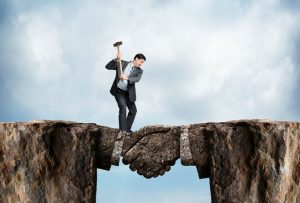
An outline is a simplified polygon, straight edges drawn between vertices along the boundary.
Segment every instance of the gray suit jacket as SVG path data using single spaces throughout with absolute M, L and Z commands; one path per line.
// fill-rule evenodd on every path
M 128 84 L 129 100 L 133 102 L 137 101 L 136 100 L 136 96 L 135 83 L 139 81 L 140 80 L 143 73 L 143 69 L 139 68 L 135 68 L 133 72 L 131 73 L 129 77 Z M 120 78 L 120 70 L 119 63 L 114 59 L 113 58 L 105 67 L 106 69 L 111 70 L 116 70 L 116 75 L 110 91 L 113 96 L 115 96 L 117 92 L 117 83 L 119 82 Z M 126 67 L 130 62 L 128 61 L 121 60 L 122 66 L 122 70 L 124 71 Z

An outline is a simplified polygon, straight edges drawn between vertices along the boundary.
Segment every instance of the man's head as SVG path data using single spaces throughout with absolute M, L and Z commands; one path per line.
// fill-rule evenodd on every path
M 139 67 L 143 65 L 142 64 L 146 61 L 146 58 L 143 54 L 139 53 L 140 54 L 136 54 L 134 58 L 133 63 L 135 67 Z

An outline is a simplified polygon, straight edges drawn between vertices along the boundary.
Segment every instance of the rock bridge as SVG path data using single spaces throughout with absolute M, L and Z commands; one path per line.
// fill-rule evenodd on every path
M 292 122 L 261 120 L 243 120 L 215 123 L 205 123 L 176 126 L 167 126 L 157 125 L 144 127 L 137 131 L 125 136 L 118 136 L 118 129 L 111 128 L 90 123 L 80 123 L 65 121 L 56 121 L 44 120 L 40 121 L 20 122 L 0 122 L 0 202 L 96 202 L 96 169 L 110 170 L 111 165 L 119 165 L 120 155 L 124 164 L 128 164 L 130 169 L 147 178 L 160 176 L 169 171 L 179 158 L 183 166 L 196 166 L 200 179 L 209 178 L 210 182 L 212 202 L 269 202 L 280 203 L 300 202 L 300 122 Z

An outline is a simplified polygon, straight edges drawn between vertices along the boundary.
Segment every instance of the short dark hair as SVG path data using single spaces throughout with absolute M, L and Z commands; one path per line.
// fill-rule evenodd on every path
M 145 62 L 146 60 L 146 58 L 143 54 L 139 53 L 135 55 L 134 59 L 138 58 L 139 59 L 144 59 Z

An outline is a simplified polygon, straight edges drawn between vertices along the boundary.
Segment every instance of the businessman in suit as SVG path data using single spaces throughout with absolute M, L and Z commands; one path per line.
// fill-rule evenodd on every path
M 120 75 L 120 70 L 119 61 L 121 57 L 121 53 L 118 53 L 117 58 L 110 61 L 105 67 L 106 69 L 111 70 L 116 70 L 116 75 L 114 81 L 110 90 L 110 92 L 115 98 L 119 108 L 119 127 L 120 131 L 130 133 L 132 132 L 131 129 L 133 123 L 137 112 L 137 109 L 135 104 L 136 98 L 136 94 L 135 83 L 139 81 L 143 73 L 143 69 L 140 68 L 146 60 L 146 58 L 142 53 L 136 54 L 133 61 L 127 61 L 121 60 L 122 65 L 123 75 Z M 129 111 L 126 117 L 126 107 L 128 107 Z

